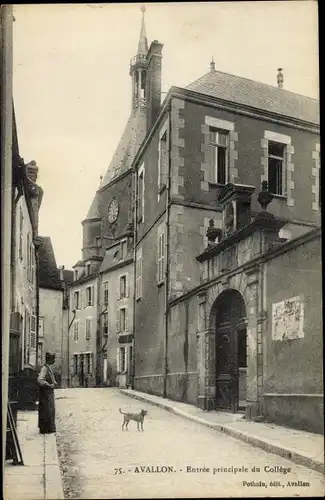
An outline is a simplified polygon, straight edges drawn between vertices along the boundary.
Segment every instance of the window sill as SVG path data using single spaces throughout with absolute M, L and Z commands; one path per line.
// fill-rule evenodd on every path
M 286 195 L 282 195 L 276 194 L 270 192 L 270 195 L 271 193 L 273 197 L 277 199 L 281 199 L 286 200 L 287 198 L 287 196 Z
M 209 181 L 209 183 L 208 181 L 209 186 L 216 188 L 222 188 L 226 186 L 226 184 L 223 184 Z

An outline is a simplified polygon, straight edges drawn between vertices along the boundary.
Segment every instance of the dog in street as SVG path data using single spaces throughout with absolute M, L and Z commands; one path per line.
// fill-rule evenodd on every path
M 130 420 L 137 422 L 137 430 L 139 431 L 141 426 L 141 430 L 143 431 L 143 424 L 144 418 L 147 414 L 147 410 L 142 410 L 138 413 L 123 413 L 119 408 L 120 413 L 125 416 L 124 417 L 122 426 L 122 430 L 124 430 L 124 426 L 127 431 L 128 429 L 128 425 Z

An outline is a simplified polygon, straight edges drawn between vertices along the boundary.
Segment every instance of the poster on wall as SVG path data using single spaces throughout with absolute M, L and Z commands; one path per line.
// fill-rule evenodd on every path
M 272 304 L 272 339 L 275 341 L 279 341 L 292 340 L 305 337 L 303 328 L 304 322 L 304 306 L 302 298 L 298 296 Z

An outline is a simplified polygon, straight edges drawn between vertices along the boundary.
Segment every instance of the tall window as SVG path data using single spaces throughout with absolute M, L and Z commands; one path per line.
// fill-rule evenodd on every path
M 73 304 L 74 302 L 74 308 L 77 310 L 81 308 L 80 305 L 80 291 L 75 291 L 74 294 L 74 299 Z
M 117 321 L 117 331 L 119 332 L 123 332 L 128 330 L 128 312 L 127 308 L 121 308 L 118 310 Z
M 127 277 L 128 276 L 124 275 L 120 277 L 120 281 L 119 296 L 120 298 L 124 298 L 127 297 Z
M 73 341 L 78 341 L 79 337 L 79 323 L 76 319 L 73 324 Z
M 30 317 L 30 346 L 32 349 L 36 349 L 36 316 L 33 314 L 31 314 Z
M 88 263 L 86 265 L 86 276 L 89 276 L 91 272 L 91 265 L 92 264 Z
M 162 232 L 158 234 L 157 256 L 157 280 L 158 284 L 162 283 L 164 282 L 165 264 L 165 234 L 166 233 Z
M 73 357 L 73 374 L 77 374 L 78 372 L 78 354 L 74 354 Z
M 144 168 L 143 166 L 139 169 L 138 178 L 138 197 L 137 204 L 138 218 L 138 222 L 143 222 L 144 218 Z
M 41 317 L 40 315 L 39 320 L 39 338 L 43 338 L 44 336 L 44 317 Z
M 126 347 L 122 347 L 117 350 L 117 371 L 122 373 L 127 371 L 127 349 Z
M 75 270 L 74 273 L 74 279 L 77 280 L 78 280 L 78 270 Z
M 92 355 L 91 353 L 87 353 L 85 357 L 86 370 L 86 374 L 91 374 L 92 372 Z
M 89 340 L 91 338 L 92 322 L 92 318 L 86 318 L 85 328 L 86 332 L 86 340 Z
M 159 151 L 158 174 L 158 189 L 160 193 L 166 186 L 167 179 L 168 159 L 168 149 L 167 134 L 167 130 L 166 130 L 160 139 L 159 147 Z
M 142 295 L 142 251 L 140 250 L 137 256 L 136 263 L 136 300 L 137 300 L 141 299 Z
M 283 144 L 269 141 L 268 146 L 268 188 L 271 193 L 277 195 L 285 196 L 285 150 L 286 146 Z
M 210 163 L 211 172 L 212 176 L 212 182 L 219 184 L 228 184 L 228 132 L 220 130 L 210 127 L 209 134 Z
M 104 305 L 107 305 L 108 303 L 108 282 L 104 282 L 103 285 L 103 297 Z
M 35 258 L 35 253 L 33 243 L 31 243 L 30 246 L 30 280 L 32 284 L 35 284 L 35 275 L 36 271 Z
M 86 288 L 86 307 L 91 306 L 93 305 L 94 297 L 93 298 L 94 292 L 94 287 L 92 286 L 90 286 Z
M 108 313 L 106 313 L 108 312 L 104 313 L 102 317 L 103 319 L 102 318 L 103 331 L 103 335 L 106 336 L 108 335 Z
M 20 213 L 19 236 L 19 257 L 22 261 L 23 257 L 23 222 L 24 218 L 23 217 L 23 212 L 21 207 L 20 209 Z

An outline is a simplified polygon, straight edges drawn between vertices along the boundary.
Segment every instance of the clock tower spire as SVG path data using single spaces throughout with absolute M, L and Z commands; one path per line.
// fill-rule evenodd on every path
M 147 103 L 146 89 L 147 71 L 147 67 L 148 63 L 147 59 L 148 49 L 148 44 L 144 16 L 146 10 L 144 5 L 141 6 L 142 18 L 140 34 L 138 45 L 137 54 L 131 59 L 130 66 L 130 75 L 132 79 L 132 108 L 133 110 L 139 107 L 146 107 Z

